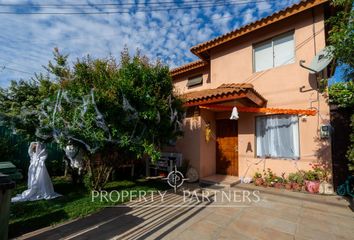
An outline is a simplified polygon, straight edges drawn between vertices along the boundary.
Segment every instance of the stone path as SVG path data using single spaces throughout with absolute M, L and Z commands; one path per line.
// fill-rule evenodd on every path
M 195 195 L 185 196 L 168 193 L 162 204 L 158 199 L 153 203 L 136 203 L 132 202 L 120 207 L 108 208 L 96 214 L 53 228 L 47 228 L 23 236 L 18 239 L 181 239 L 236 239 L 240 240 L 247 239 L 270 239 L 274 240 L 281 239 L 354 239 L 354 213 L 348 208 L 348 202 L 338 196 L 322 196 L 271 189 L 264 189 L 242 184 L 229 189 L 222 189 L 225 193 L 223 197 L 220 189 L 206 189 L 203 199 L 198 191 L 199 203 Z M 246 202 L 234 202 L 243 198 L 242 191 L 260 190 L 260 202 L 255 202 L 256 198 L 251 198 L 250 203 L 245 196 Z M 213 202 L 209 202 L 206 193 L 215 193 L 217 199 Z M 234 192 L 239 193 L 230 201 L 226 201 Z

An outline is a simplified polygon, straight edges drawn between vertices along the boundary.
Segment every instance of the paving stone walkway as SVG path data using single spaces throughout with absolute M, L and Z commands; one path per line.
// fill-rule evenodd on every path
M 131 202 L 120 207 L 108 208 L 96 214 L 52 228 L 43 229 L 23 236 L 18 239 L 181 239 L 235 239 L 239 240 L 248 239 L 319 239 L 323 240 L 332 239 L 354 239 L 354 214 L 348 206 L 349 202 L 337 196 L 323 196 L 272 189 L 265 189 L 241 184 L 229 189 L 204 189 L 204 192 L 198 190 L 197 195 L 167 193 L 162 204 L 159 198 L 152 203 L 148 202 L 143 203 Z M 255 202 L 256 198 L 252 193 L 259 190 L 260 201 Z M 214 201 L 209 202 L 210 196 L 214 194 Z M 242 191 L 251 191 L 250 196 Z

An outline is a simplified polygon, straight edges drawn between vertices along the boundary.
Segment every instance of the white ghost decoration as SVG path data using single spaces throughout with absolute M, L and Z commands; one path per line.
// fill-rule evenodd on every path
M 29 147 L 28 151 L 30 158 L 30 164 L 28 172 L 28 189 L 12 198 L 10 202 L 15 202 L 32 201 L 44 199 L 52 199 L 61 196 L 61 195 L 54 192 L 53 186 L 45 165 L 45 160 L 47 159 L 48 155 L 46 148 L 44 144 L 39 142 L 32 142 Z
M 238 111 L 236 107 L 237 106 L 233 107 L 231 115 L 230 120 L 238 120 L 239 118 Z

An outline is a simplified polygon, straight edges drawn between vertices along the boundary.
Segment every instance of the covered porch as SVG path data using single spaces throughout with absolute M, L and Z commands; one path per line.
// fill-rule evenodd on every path
M 232 186 L 240 182 L 240 177 L 244 176 L 247 169 L 247 155 L 255 157 L 255 118 L 257 115 L 272 114 L 296 114 L 313 115 L 317 112 L 310 110 L 267 108 L 267 100 L 255 90 L 251 84 L 223 84 L 217 88 L 191 92 L 181 95 L 185 100 L 184 106 L 187 107 L 187 117 L 184 124 L 185 128 L 185 135 L 177 145 L 179 151 L 183 154 L 184 158 L 189 160 L 191 165 L 198 171 L 201 183 L 218 185 L 223 186 Z M 230 120 L 231 112 L 235 106 L 237 110 L 237 116 L 235 120 Z
M 217 88 L 191 92 L 181 95 L 185 101 L 184 105 L 187 109 L 187 116 L 185 124 L 185 135 L 180 146 L 184 158 L 189 159 L 191 165 L 198 171 L 201 182 L 205 184 L 211 184 L 223 186 L 231 186 L 239 183 L 239 141 L 238 136 L 240 131 L 238 119 L 230 120 L 231 111 L 233 107 L 242 108 L 252 108 L 257 109 L 266 106 L 266 99 L 256 92 L 251 84 L 223 84 Z

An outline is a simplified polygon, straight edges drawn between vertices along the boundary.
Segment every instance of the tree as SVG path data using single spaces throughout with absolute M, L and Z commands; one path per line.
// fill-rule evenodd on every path
M 334 58 L 337 60 L 337 65 L 342 65 L 345 72 L 345 80 L 349 81 L 353 81 L 354 77 L 354 58 L 353 54 L 354 44 L 354 19 L 353 0 L 332 0 L 331 4 L 339 10 L 336 15 L 329 18 L 328 23 L 332 29 L 329 32 L 329 41 L 330 45 L 334 46 L 333 51 Z
M 105 184 L 114 166 L 128 159 L 140 159 L 148 156 L 155 160 L 159 157 L 159 152 L 162 146 L 181 134 L 182 102 L 173 95 L 173 87 L 168 67 L 164 66 L 160 62 L 152 63 L 145 57 L 138 54 L 130 58 L 127 50 L 123 51 L 119 65 L 113 58 L 105 59 L 93 59 L 89 56 L 78 60 L 70 67 L 67 62 L 67 56 L 63 56 L 56 50 L 54 63 L 50 62 L 47 68 L 53 79 L 60 87 L 56 93 L 50 95 L 41 103 L 39 111 L 39 122 L 37 130 L 37 136 L 43 139 L 56 141 L 63 148 L 72 143 L 84 150 L 88 175 L 92 189 L 100 189 Z
M 7 89 L 0 88 L 0 124 L 6 126 L 27 139 L 31 139 L 33 140 L 39 121 L 37 116 L 38 108 L 44 98 L 48 95 L 53 93 L 57 87 L 47 78 L 42 75 L 36 75 L 35 79 L 28 81 L 21 80 L 17 82 L 13 80 Z
M 354 19 L 353 0 L 333 0 L 332 4 L 340 9 L 336 15 L 330 18 L 328 22 L 331 27 L 329 34 L 329 40 L 331 45 L 334 46 L 333 54 L 338 64 L 344 66 L 345 72 L 343 81 L 332 85 L 329 89 L 330 102 L 336 104 L 340 107 L 345 108 L 352 111 L 351 122 L 351 133 L 350 137 L 351 145 L 350 145 L 347 153 L 347 157 L 349 161 L 349 170 L 354 172 L 354 115 L 353 111 L 354 107 L 354 53 Z
M 89 56 L 77 60 L 70 66 L 67 55 L 61 54 L 58 49 L 54 49 L 54 60 L 49 62 L 46 75 L 40 74 L 30 81 L 12 82 L 9 88 L 0 90 L 0 119 L 3 125 L 11 128 L 24 135 L 30 140 L 37 138 L 48 142 L 55 141 L 63 150 L 68 144 L 74 145 L 83 151 L 84 155 L 87 178 L 91 188 L 98 189 L 102 188 L 106 182 L 114 166 L 118 165 L 126 160 L 133 160 L 148 157 L 156 160 L 163 145 L 181 135 L 181 120 L 183 116 L 182 102 L 173 93 L 173 86 L 168 67 L 159 62 L 153 63 L 139 53 L 131 57 L 127 49 L 122 52 L 120 61 L 117 65 L 115 58 L 93 59 Z
M 353 81 L 349 81 L 347 82 L 341 82 L 333 84 L 329 89 L 330 102 L 335 104 L 342 108 L 347 109 L 347 110 L 352 112 L 351 119 L 351 128 L 350 141 L 351 143 L 348 149 L 347 153 L 347 157 L 349 161 L 349 166 L 348 164 L 349 171 L 354 171 L 354 115 L 353 111 L 354 107 L 354 85 Z

